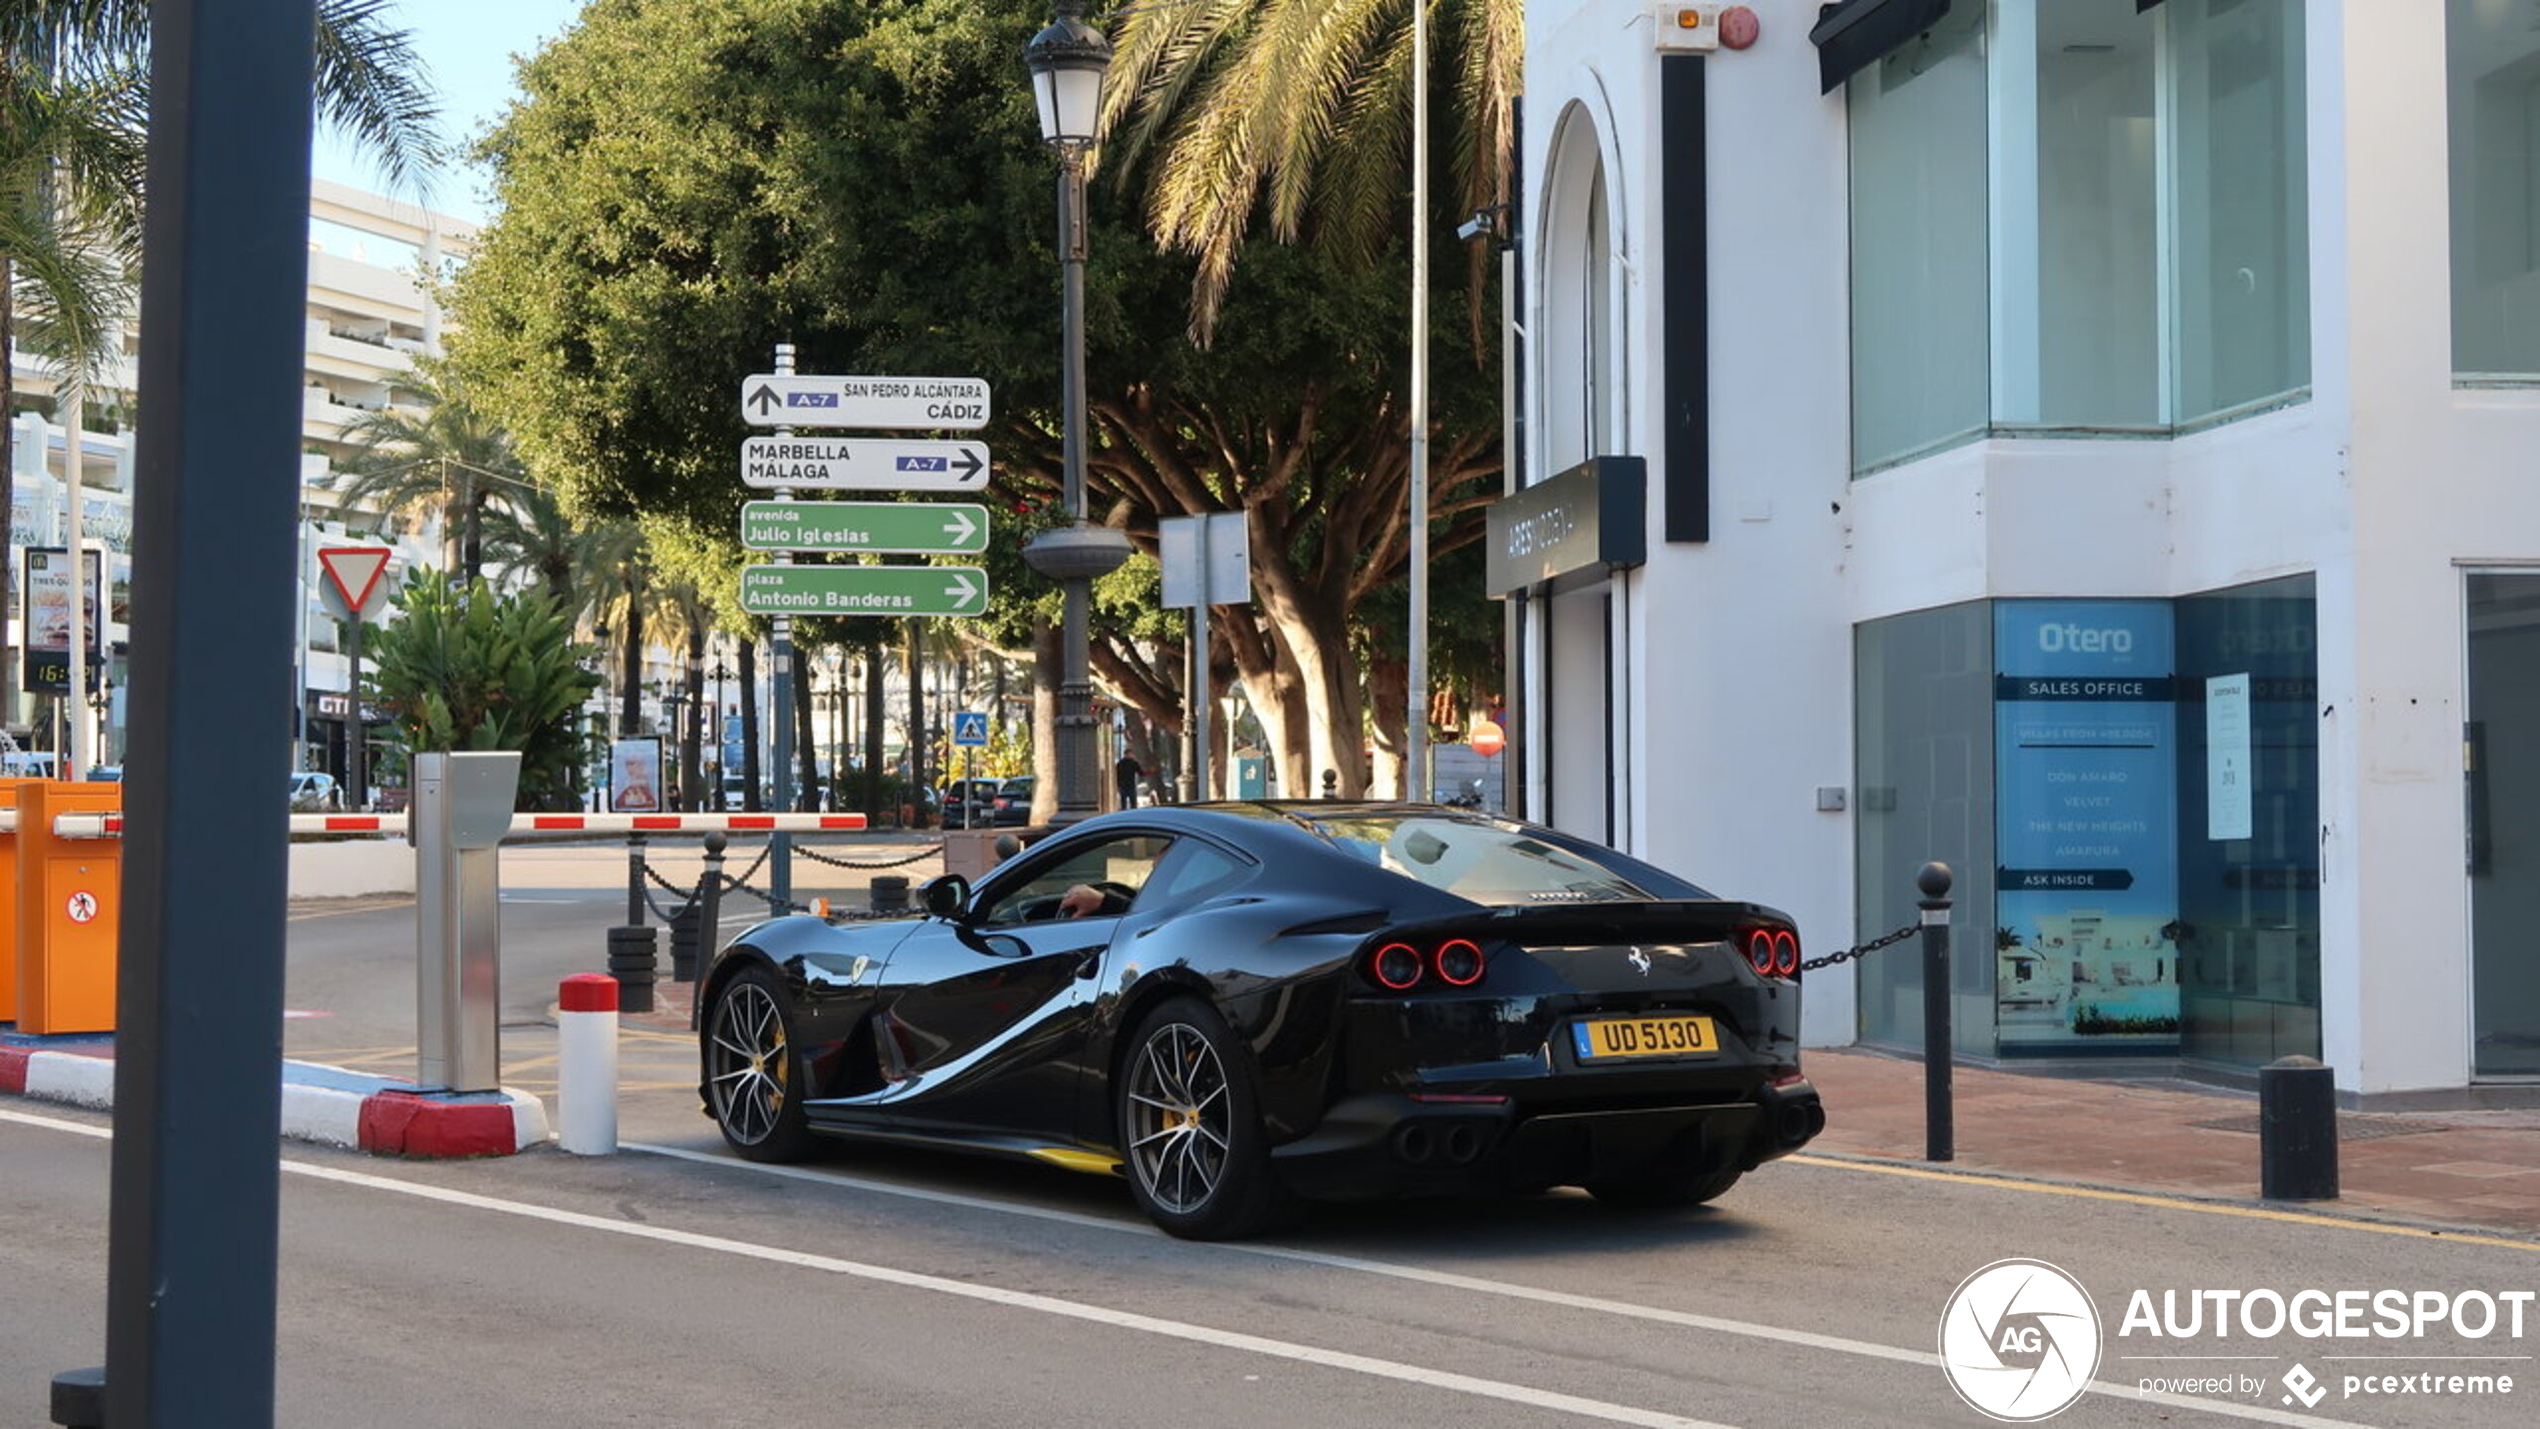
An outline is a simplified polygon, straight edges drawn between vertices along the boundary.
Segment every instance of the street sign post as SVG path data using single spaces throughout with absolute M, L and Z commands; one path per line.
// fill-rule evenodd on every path
M 744 419 L 752 425 L 893 430 L 975 430 L 986 426 L 990 413 L 990 387 L 985 380 L 969 378 L 834 375 L 758 374 L 745 378 L 740 389 Z
M 985 571 L 975 567 L 823 565 L 749 565 L 742 568 L 740 594 L 744 612 L 756 615 L 874 615 L 894 617 L 937 616 L 979 617 L 988 609 L 988 585 Z
M 751 501 L 742 508 L 742 545 L 750 550 L 856 551 L 886 554 L 977 554 L 988 546 L 987 508 L 976 504 Z
M 989 452 L 985 444 L 975 441 L 774 436 L 746 438 L 741 452 L 743 484 L 759 489 L 984 492 L 989 481 Z

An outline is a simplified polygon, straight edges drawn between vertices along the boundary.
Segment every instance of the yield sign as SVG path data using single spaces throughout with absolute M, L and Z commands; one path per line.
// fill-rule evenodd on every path
M 327 580 L 348 610 L 358 615 L 369 613 L 379 592 L 380 578 L 394 553 L 387 547 L 336 547 L 320 549 L 317 554 Z

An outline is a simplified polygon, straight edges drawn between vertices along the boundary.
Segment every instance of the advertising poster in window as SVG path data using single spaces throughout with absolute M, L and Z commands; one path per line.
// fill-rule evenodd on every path
M 1996 746 L 1998 873 L 1996 909 L 1997 1031 L 2003 1054 L 2174 1050 L 2180 1025 L 2175 935 L 2178 913 L 2173 625 L 2168 604 L 2154 601 L 2012 601 L 1996 607 Z
M 611 747 L 610 808 L 611 812 L 646 813 L 661 811 L 665 806 L 661 740 L 656 736 L 615 739 Z

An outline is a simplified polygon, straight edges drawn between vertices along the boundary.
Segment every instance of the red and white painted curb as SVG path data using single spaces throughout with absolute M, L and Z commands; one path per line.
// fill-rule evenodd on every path
M 306 1063 L 285 1063 L 280 1127 L 283 1137 L 381 1154 L 425 1158 L 449 1158 L 511 1155 L 549 1140 L 545 1108 L 535 1096 L 509 1089 L 461 1098 L 393 1088 L 359 1090 L 293 1078 L 293 1069 L 349 1081 L 376 1082 L 376 1078 Z M 0 1045 L 0 1092 L 101 1110 L 112 1108 L 115 1064 L 111 1057 Z

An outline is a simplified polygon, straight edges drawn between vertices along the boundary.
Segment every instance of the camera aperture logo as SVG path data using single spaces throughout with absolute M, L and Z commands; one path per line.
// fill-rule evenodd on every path
M 2101 1352 L 2101 1323 L 2091 1297 L 2073 1277 L 2043 1261 L 2019 1258 L 1997 1261 L 1978 1270 L 1959 1285 L 1944 1308 L 1939 1333 L 1939 1356 L 1952 1388 L 1976 1411 L 2005 1422 L 2035 1422 L 2059 1413 L 2081 1397 L 2097 1368 Z

